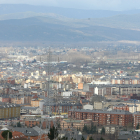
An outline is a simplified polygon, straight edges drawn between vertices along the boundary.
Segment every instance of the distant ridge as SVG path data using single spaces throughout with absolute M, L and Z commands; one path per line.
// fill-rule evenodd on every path
M 79 42 L 84 41 L 82 42 L 95 41 L 108 41 L 127 40 L 135 40 L 139 41 L 140 39 L 140 31 L 131 30 L 125 29 L 114 28 L 99 26 L 90 25 L 83 23 L 76 23 L 78 24 L 68 21 L 70 22 L 64 22 L 64 21 L 52 18 L 44 17 L 31 17 L 33 18 L 18 19 L 4 20 L 0 21 L 0 29 L 1 27 L 0 34 L 0 41 L 49 41 L 56 42 L 54 41 L 61 42 Z
M 6 14 L 17 13 L 29 12 L 30 11 L 37 13 L 52 13 L 64 16 L 64 17 L 80 19 L 89 18 L 101 18 L 113 16 L 117 15 L 126 14 L 124 15 L 135 14 L 140 13 L 140 12 L 139 8 L 138 10 L 120 11 L 116 11 L 100 10 L 84 10 L 80 9 L 64 8 L 54 7 L 38 6 L 22 4 L 1 4 L 0 7 L 0 15 Z
M 123 40 L 136 41 L 140 41 L 140 10 L 122 11 L 111 11 L 91 10 L 69 9 L 54 7 L 35 6 L 29 5 L 20 5 L 0 5 L 0 41 L 40 41 L 63 42 L 79 42 L 102 41 L 114 41 Z

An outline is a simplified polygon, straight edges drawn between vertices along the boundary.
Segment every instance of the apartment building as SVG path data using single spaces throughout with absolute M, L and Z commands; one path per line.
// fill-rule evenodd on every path
M 134 85 L 132 86 L 122 86 L 120 87 L 120 91 L 121 95 L 125 95 L 136 94 L 140 94 L 140 85 Z
M 38 107 L 32 107 L 24 106 L 22 107 L 21 108 L 20 112 L 23 116 L 23 114 L 30 114 L 37 115 L 41 115 L 41 113 L 42 113 L 40 108 Z
M 10 103 L 11 101 L 10 97 L 7 95 L 3 95 L 1 96 L 0 97 L 0 102 Z
M 128 111 L 132 113 L 137 112 L 138 108 L 138 106 L 133 104 L 131 105 L 120 103 L 121 104 L 117 104 L 113 106 L 113 109 L 116 110 L 123 110 Z
M 117 104 L 113 106 L 113 109 L 116 110 L 122 110 L 129 111 L 129 105 L 123 104 Z
M 94 101 L 94 109 L 98 110 L 102 110 L 104 107 L 103 102 Z
M 95 85 L 83 83 L 79 83 L 78 85 L 78 89 L 81 90 L 86 91 L 90 91 L 93 95 L 94 93 L 94 91 Z
M 34 107 L 39 107 L 39 104 L 40 100 L 36 99 L 32 99 L 31 102 L 31 106 Z
M 112 78 L 111 81 L 112 84 L 140 84 L 140 78 L 132 77 L 122 77 L 124 78 L 118 77 L 120 78 Z
M 31 104 L 32 95 L 28 95 L 20 94 L 22 95 L 16 94 L 14 95 L 10 95 L 10 99 L 11 101 L 10 102 L 14 104 Z
M 1 105 L 0 108 L 0 119 L 6 119 L 11 118 L 20 117 L 20 106 L 16 104 L 7 104 L 5 105 Z
M 51 111 L 53 114 L 68 114 L 68 112 L 69 110 L 74 108 L 77 109 L 82 109 L 82 104 L 80 103 L 72 103 L 69 101 L 60 101 L 57 105 L 56 102 L 52 99 L 48 99 L 43 105 L 43 111 L 46 113 Z
M 93 76 L 91 75 L 84 75 L 80 74 L 78 75 L 75 74 L 71 75 L 60 75 L 59 77 L 57 76 L 53 76 L 52 78 L 53 80 L 59 82 L 57 81 L 62 82 L 67 81 L 75 83 L 80 83 L 84 82 L 87 83 L 91 83 L 93 80 Z
M 140 112 L 135 112 L 134 115 L 134 122 L 133 125 L 135 129 L 139 123 L 140 126 Z
M 122 95 L 139 94 L 140 94 L 140 84 L 106 84 L 108 85 L 100 84 L 99 85 L 93 84 L 89 84 L 79 83 L 78 85 L 78 89 L 81 90 L 86 91 L 86 92 L 90 91 L 93 96 L 94 94 L 103 96 L 106 95 L 111 95 L 115 94 Z
M 136 85 L 132 84 L 134 85 L 130 84 L 114 84 L 110 85 L 101 85 L 97 86 L 98 90 L 98 91 L 96 90 L 95 94 L 99 95 L 100 93 L 100 95 L 103 94 L 110 95 L 114 94 L 123 95 L 138 94 L 140 94 L 140 84 L 134 84 Z M 103 90 L 104 89 L 106 90 Z
M 68 111 L 73 108 L 80 109 L 82 108 L 82 105 L 79 103 L 73 103 L 75 104 L 67 103 L 61 103 L 57 105 L 53 105 L 52 108 L 52 112 L 56 113 L 57 112 L 59 111 L 59 113 L 66 114 L 68 114 Z
M 133 121 L 133 117 L 132 113 L 128 112 L 129 111 L 117 110 L 110 111 L 96 110 L 92 110 L 76 109 L 71 109 L 73 110 L 69 110 L 68 115 L 69 118 L 75 118 L 77 120 L 82 120 L 91 119 L 93 122 L 98 124 L 99 125 L 114 125 L 125 126 L 129 126 L 129 125 L 131 126 Z
M 65 119 L 67 120 L 62 120 L 60 123 L 60 127 L 63 129 L 73 128 L 72 127 L 77 129 L 78 127 L 79 129 L 80 127 L 81 131 L 84 126 L 84 120 L 73 120 Z
M 32 119 L 30 120 L 25 120 L 25 125 L 28 127 L 32 127 L 41 125 L 40 124 L 40 120 Z
M 23 104 L 24 103 L 22 99 L 23 98 L 11 98 L 11 103 L 16 104 Z

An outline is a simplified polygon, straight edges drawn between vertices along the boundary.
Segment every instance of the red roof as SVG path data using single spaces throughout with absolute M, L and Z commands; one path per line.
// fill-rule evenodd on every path
M 12 134 L 13 137 L 11 138 L 13 139 L 26 138 L 26 136 L 22 133 L 17 131 L 13 131 Z M 2 136 L 2 135 L 0 135 L 0 139 L 4 139 Z M 2 132 L 0 133 L 2 134 Z
M 33 99 L 37 99 L 38 97 L 39 96 L 35 95 L 34 94 Z

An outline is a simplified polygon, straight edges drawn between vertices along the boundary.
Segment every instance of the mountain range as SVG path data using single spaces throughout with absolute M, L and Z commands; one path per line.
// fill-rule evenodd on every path
M 36 6 L 26 5 L 0 5 L 0 40 L 3 41 L 51 41 L 70 42 L 105 41 L 132 40 L 140 41 L 140 10 L 122 11 L 110 11 L 90 10 L 70 9 L 51 7 Z

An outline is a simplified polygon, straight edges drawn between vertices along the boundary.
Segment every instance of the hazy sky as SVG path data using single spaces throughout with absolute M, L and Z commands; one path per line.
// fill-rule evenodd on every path
M 121 10 L 136 9 L 140 9 L 140 0 L 0 0 L 0 4 L 25 4 L 40 5 L 53 6 L 69 8 L 88 9 L 95 9 L 112 10 Z

